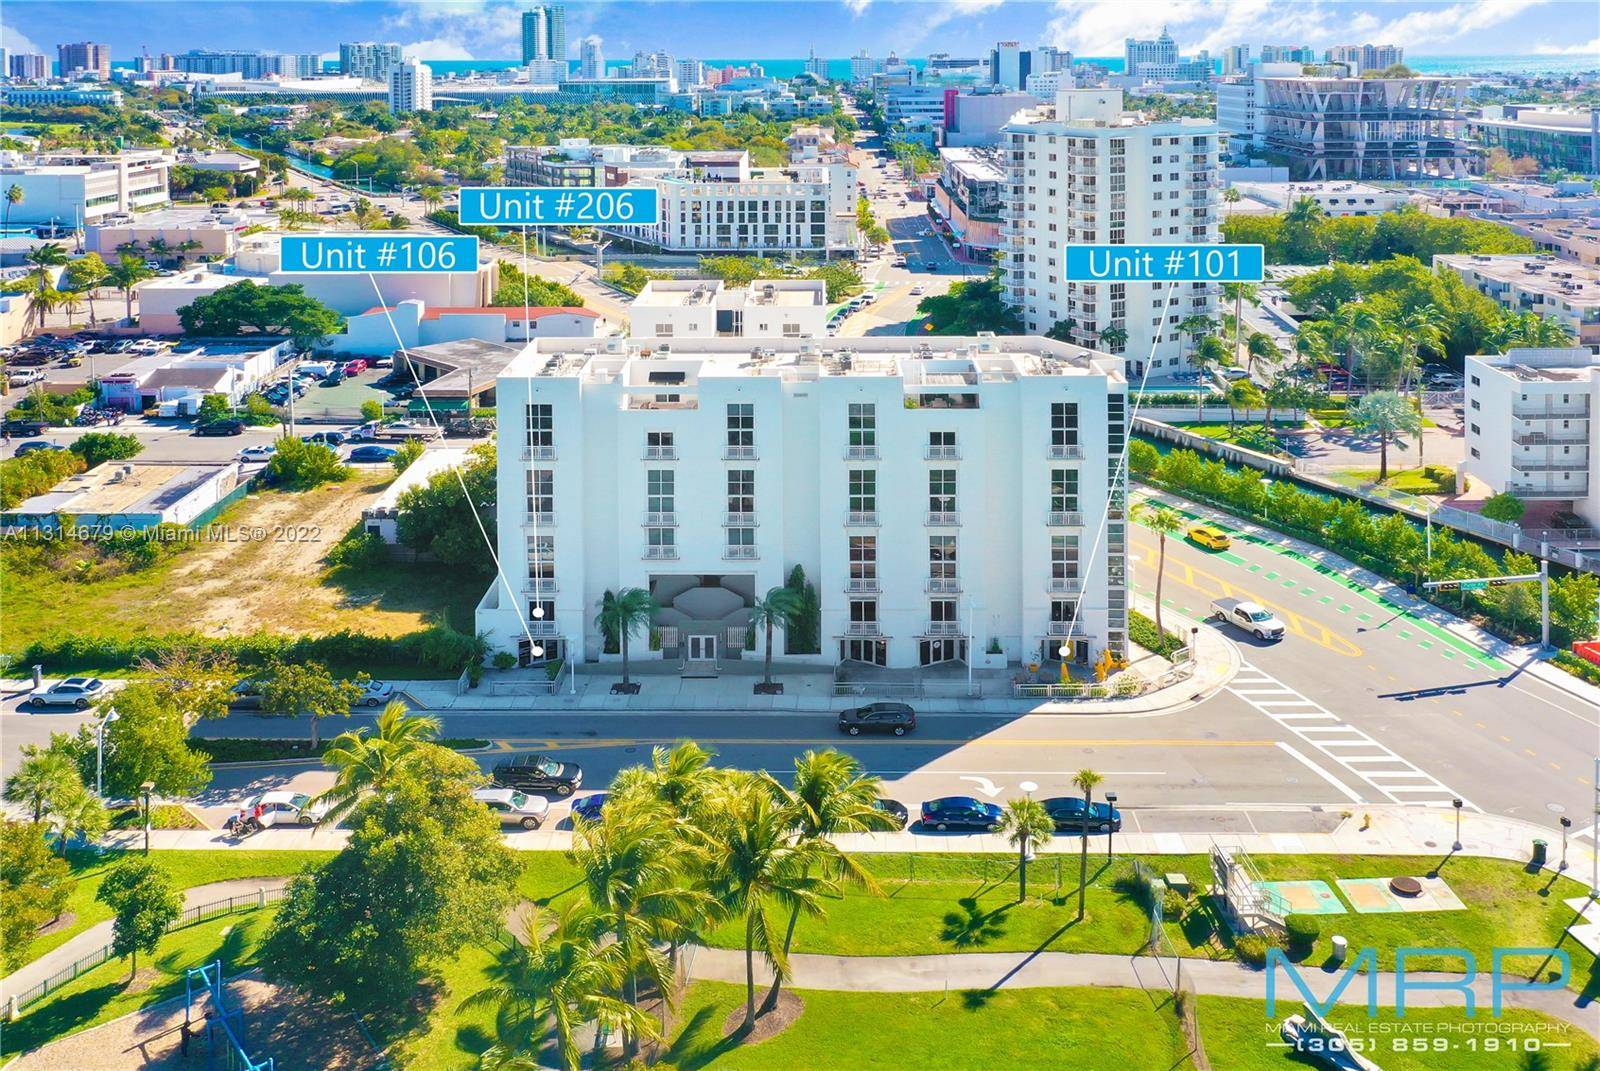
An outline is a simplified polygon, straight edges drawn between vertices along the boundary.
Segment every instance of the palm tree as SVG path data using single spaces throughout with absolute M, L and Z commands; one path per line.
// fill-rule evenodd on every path
M 21 805 L 31 811 L 33 823 L 42 821 L 51 801 L 76 785 L 81 785 L 81 778 L 72 760 L 60 750 L 43 749 L 35 745 L 25 745 L 23 761 L 5 783 L 3 797 L 5 801 Z
M 388 702 L 376 720 L 376 735 L 369 736 L 367 727 L 341 733 L 330 742 L 322 760 L 336 771 L 336 783 L 316 799 L 330 806 L 318 824 L 334 824 L 356 805 L 365 791 L 381 791 L 397 769 L 416 753 L 420 747 L 438 735 L 440 723 L 436 717 L 411 715 L 404 703 L 399 700 Z
M 282 198 L 289 201 L 295 205 L 297 209 L 304 210 L 305 205 L 309 203 L 314 199 L 314 195 L 310 190 L 303 187 L 296 186 L 282 191 Z
M 576 823 L 568 858 L 582 870 L 588 900 L 597 913 L 599 925 L 612 936 L 623 960 L 623 997 L 629 1006 L 638 1007 L 638 981 L 641 974 L 665 995 L 671 978 L 666 959 L 657 946 L 661 920 L 674 921 L 692 917 L 705 899 L 704 894 L 688 888 L 681 881 L 681 848 L 672 823 L 658 804 L 635 805 L 607 807 L 598 821 Z M 630 1029 L 624 1029 L 624 1050 L 630 1059 L 637 1051 L 638 1036 Z
M 750 623 L 752 627 L 765 630 L 764 685 L 770 687 L 772 683 L 771 672 L 774 628 L 781 623 L 786 629 L 800 611 L 800 598 L 798 592 L 788 587 L 780 586 L 771 588 L 764 597 L 756 600 L 750 609 Z
M 1165 506 L 1153 506 L 1142 502 L 1137 508 L 1136 519 L 1158 535 L 1158 572 L 1155 593 L 1155 621 L 1158 638 L 1165 638 L 1162 615 L 1162 593 L 1164 577 L 1166 542 L 1168 535 L 1181 530 L 1184 522 L 1182 516 L 1175 510 Z
M 1247 372 L 1252 369 L 1255 360 L 1277 359 L 1281 354 L 1272 337 L 1264 332 L 1255 331 L 1246 339 L 1247 363 L 1246 368 Z
M 427 185 L 422 188 L 419 195 L 425 206 L 430 212 L 436 210 L 443 201 L 443 192 L 440 187 L 433 185 Z
M 653 749 L 651 766 L 635 767 L 620 772 L 613 782 L 612 789 L 619 797 L 634 792 L 664 806 L 680 820 L 690 820 L 716 781 L 717 771 L 710 763 L 711 753 L 693 741 L 685 740 L 672 747 L 658 746 Z
M 4 219 L 3 224 L 5 228 L 9 228 L 9 219 L 12 207 L 23 202 L 25 198 L 24 189 L 18 184 L 14 183 L 6 188 L 4 206 Z
M 768 905 L 776 904 L 781 909 L 822 915 L 821 897 L 833 894 L 834 884 L 811 870 L 824 859 L 815 843 L 795 840 L 791 813 L 774 798 L 767 785 L 752 775 L 733 780 L 718 801 L 718 821 L 691 834 L 698 838 L 707 869 L 707 886 L 714 900 L 730 914 L 743 918 L 747 984 L 746 1013 L 742 1031 L 751 1030 L 756 1019 L 754 962 L 757 948 L 778 979 L 789 975 L 788 959 L 773 928 Z
M 71 290 L 57 291 L 56 305 L 66 310 L 69 329 L 76 316 L 83 308 L 83 298 L 78 292 Z
M 1041 803 L 1030 797 L 1023 797 L 1009 800 L 1003 813 L 997 831 L 1006 835 L 1007 839 L 1019 852 L 1019 903 L 1026 900 L 1027 865 L 1032 847 L 1035 843 L 1050 839 L 1054 832 L 1054 821 Z
M 1359 344 L 1382 327 L 1381 320 L 1370 307 L 1358 301 L 1345 304 L 1336 310 L 1331 320 L 1331 328 L 1335 341 L 1344 347 L 1345 355 L 1344 365 L 1347 371 L 1354 374 Z
M 832 838 L 837 834 L 896 829 L 897 822 L 877 805 L 881 795 L 881 779 L 866 774 L 856 758 L 830 748 L 821 752 L 809 750 L 795 760 L 794 788 L 790 789 L 768 776 L 769 787 L 790 815 L 796 842 L 813 844 L 821 858 L 825 875 L 840 885 L 854 885 L 876 896 L 882 893 L 874 877 L 851 855 L 840 851 Z M 785 958 L 789 954 L 800 912 L 798 904 L 791 908 L 782 948 Z M 762 1006 L 762 1015 L 777 1005 L 782 981 L 777 977 Z
M 109 828 L 109 816 L 101 799 L 80 783 L 69 786 L 49 800 L 45 814 L 48 825 L 58 835 L 60 852 L 64 858 L 69 840 L 77 838 L 87 842 L 96 839 Z
M 1128 340 L 1128 333 L 1124 328 L 1113 326 L 1099 332 L 1099 342 L 1114 353 L 1118 353 Z
M 626 588 L 612 596 L 609 592 L 602 599 L 600 611 L 595 620 L 596 627 L 605 635 L 618 637 L 623 668 L 623 686 L 631 684 L 629 676 L 629 643 L 631 636 L 642 627 L 648 628 L 661 608 L 647 589 Z
M 571 1071 L 578 1071 L 583 1054 L 576 1037 L 580 1025 L 592 1021 L 621 1026 L 630 1035 L 656 1037 L 659 1028 L 651 1016 L 613 996 L 628 969 L 624 949 L 616 943 L 601 944 L 596 938 L 601 931 L 599 918 L 589 905 L 574 902 L 558 915 L 553 925 L 547 924 L 546 913 L 536 908 L 528 922 L 526 944 L 508 937 L 487 974 L 491 982 L 462 1001 L 457 1010 L 465 1011 L 485 1007 L 496 1008 L 497 1045 L 483 1055 L 482 1067 L 538 1069 L 537 1052 L 544 1037 L 552 1037 L 563 1064 Z
M 28 291 L 25 319 L 29 331 L 43 329 L 47 315 L 62 303 L 62 292 L 51 286 L 42 286 Z
M 1093 790 L 1104 781 L 1101 775 L 1090 769 L 1082 769 L 1075 774 L 1072 780 L 1073 785 L 1083 793 L 1085 805 L 1085 825 L 1081 843 L 1080 864 L 1080 882 L 1078 894 L 1077 922 L 1084 920 L 1087 880 L 1088 826 L 1092 808 L 1091 804 Z
M 131 324 L 133 319 L 132 312 L 132 298 L 135 290 L 140 283 L 153 277 L 154 273 L 137 257 L 125 254 L 120 257 L 116 264 L 109 267 L 107 281 L 124 295 L 126 306 L 126 319 Z
M 1387 479 L 1387 452 L 1390 440 L 1399 434 L 1420 435 L 1422 430 L 1421 417 L 1411 401 L 1392 391 L 1377 391 L 1364 396 L 1351 413 L 1353 423 L 1365 432 L 1378 434 L 1380 442 L 1380 483 Z
M 1179 332 L 1189 337 L 1191 350 L 1200 336 L 1208 334 L 1215 328 L 1215 322 L 1208 316 L 1200 314 L 1193 314 L 1180 321 L 1178 325 Z
M 1240 282 L 1222 284 L 1222 291 L 1225 297 L 1230 298 L 1234 301 L 1234 338 L 1233 353 L 1236 360 L 1242 337 L 1242 305 L 1245 300 L 1255 301 L 1257 290 L 1256 284 Z
M 1259 408 L 1264 400 L 1261 390 L 1255 383 L 1248 379 L 1239 379 L 1230 384 L 1225 395 L 1229 408 L 1229 426 L 1231 431 L 1236 423 L 1236 408 L 1241 407 L 1246 409 Z

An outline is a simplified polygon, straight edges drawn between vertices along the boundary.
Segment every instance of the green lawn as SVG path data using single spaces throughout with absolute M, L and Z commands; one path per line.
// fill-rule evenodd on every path
M 332 852 L 241 849 L 224 851 L 156 851 L 149 857 L 170 874 L 178 887 L 184 889 L 233 878 L 290 876 L 307 864 L 331 858 Z M 66 908 L 77 916 L 72 923 L 54 932 L 42 936 L 29 948 L 29 959 L 36 959 L 94 924 L 112 917 L 111 909 L 95 899 L 100 883 L 111 868 L 125 853 L 110 853 L 100 856 L 72 852 L 71 861 L 78 884 Z
M 1427 465 L 1405 469 L 1391 469 L 1389 477 L 1382 486 L 1386 488 L 1415 495 L 1447 495 L 1455 493 L 1455 473 L 1447 466 Z M 1372 468 L 1340 470 L 1330 476 L 1334 481 L 1346 486 L 1359 487 L 1378 483 L 1379 469 Z
M 54 993 L 26 1009 L 17 1022 L 5 1025 L 3 1033 L 3 1054 L 14 1054 L 183 993 L 186 969 L 222 959 L 225 974 L 231 976 L 255 966 L 257 950 L 272 916 L 271 909 L 236 913 L 167 934 L 153 958 L 140 957 L 140 973 L 153 966 L 158 973 L 152 981 L 135 992 L 128 992 L 129 966 L 125 960 L 112 960 L 92 969 Z
M 1429 1026 L 1466 1023 L 1462 1010 L 1447 1008 L 1410 1008 L 1402 1021 L 1396 1019 L 1393 1009 L 1379 1009 L 1378 1015 L 1369 1021 L 1363 1007 L 1341 1006 L 1330 1018 L 1357 1044 L 1371 1045 L 1362 1052 L 1386 1071 L 1510 1071 L 1519 1066 L 1520 1053 L 1511 1053 L 1509 1042 L 1536 1038 L 1549 1045 L 1550 1071 L 1567 1071 L 1600 1052 L 1597 1042 L 1569 1024 L 1532 1012 L 1508 1009 L 1498 1021 L 1483 1008 L 1472 1022 L 1483 1024 L 1475 1033 L 1449 1031 L 1428 1033 Z M 1280 1002 L 1271 1021 L 1266 1020 L 1264 1001 L 1202 996 L 1198 1002 L 1198 1015 L 1207 1055 L 1215 1071 L 1293 1071 L 1311 1066 L 1280 1048 L 1268 1048 L 1269 1044 L 1282 1041 L 1277 1028 L 1284 1018 L 1303 1011 L 1299 1003 Z M 1415 1052 L 1410 1047 L 1421 1041 L 1447 1046 L 1444 1052 Z
M 1190 1066 L 1177 1021 L 1169 1006 L 1157 1007 L 1149 994 L 1127 989 L 1032 989 L 911 993 L 799 991 L 805 1007 L 801 1018 L 776 1037 L 745 1047 L 725 1042 L 721 1029 L 730 1012 L 743 1006 L 743 987 L 710 982 L 694 984 L 684 998 L 663 1067 L 687 1071 L 706 1067 L 742 1071 L 906 1071 L 993 1071 L 1016 1068 L 1069 1068 L 1075 1071 L 1179 1071 Z

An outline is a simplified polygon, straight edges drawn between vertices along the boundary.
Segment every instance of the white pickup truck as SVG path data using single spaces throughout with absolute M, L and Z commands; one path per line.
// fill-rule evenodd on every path
M 1260 604 L 1233 598 L 1218 598 L 1211 603 L 1212 616 L 1251 633 L 1261 640 L 1275 641 L 1281 639 L 1286 631 L 1284 623 Z

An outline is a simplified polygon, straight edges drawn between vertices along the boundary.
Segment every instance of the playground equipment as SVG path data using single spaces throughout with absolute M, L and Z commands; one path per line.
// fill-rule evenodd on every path
M 239 1007 L 229 1007 L 220 959 L 186 971 L 186 997 L 181 1052 L 186 1057 L 193 1055 L 193 1039 L 203 1038 L 208 1071 L 275 1071 L 273 1058 L 269 1057 L 259 1061 L 251 1057 L 245 1046 L 246 1032 L 244 1010 Z

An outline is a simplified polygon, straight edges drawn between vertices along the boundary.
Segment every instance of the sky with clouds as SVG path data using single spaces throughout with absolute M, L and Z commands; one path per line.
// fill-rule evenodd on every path
M 814 47 L 819 55 L 839 58 L 860 50 L 920 57 L 933 50 L 972 55 L 1000 40 L 1056 44 L 1082 56 L 1120 56 L 1125 36 L 1153 36 L 1165 22 L 1185 52 L 1240 43 L 1307 43 L 1319 49 L 1339 43 L 1395 43 L 1414 55 L 1488 55 L 1531 54 L 1593 56 L 1600 68 L 1600 5 L 1587 0 L 1060 0 L 611 0 L 567 4 L 569 40 L 575 57 L 578 39 L 595 34 L 610 58 L 627 58 L 637 49 L 663 49 L 676 55 L 706 58 L 794 58 Z M 205 48 L 256 48 L 329 53 L 348 40 L 399 41 L 413 54 L 432 59 L 506 59 L 519 55 L 519 13 L 529 4 L 504 0 L 254 0 L 250 2 L 173 0 L 9 0 L 0 16 L 0 48 L 51 53 L 59 41 L 108 41 L 117 59 L 132 58 L 147 46 L 152 52 Z

